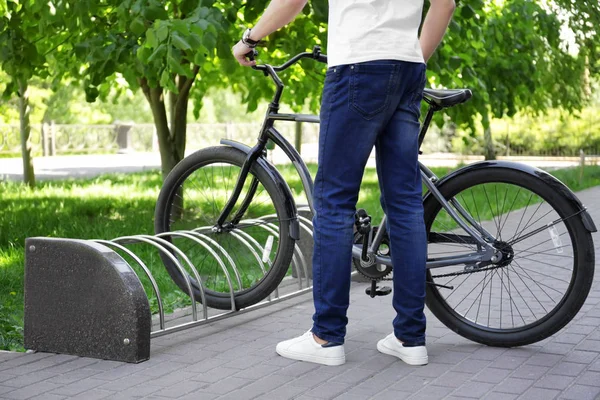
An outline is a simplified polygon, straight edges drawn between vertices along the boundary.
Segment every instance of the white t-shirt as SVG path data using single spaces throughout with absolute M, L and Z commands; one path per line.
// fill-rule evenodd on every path
M 418 37 L 418 31 L 421 24 L 424 0 L 329 0 L 328 61 L 329 67 L 333 66 L 370 61 L 388 59 L 422 63 L 424 60 Z

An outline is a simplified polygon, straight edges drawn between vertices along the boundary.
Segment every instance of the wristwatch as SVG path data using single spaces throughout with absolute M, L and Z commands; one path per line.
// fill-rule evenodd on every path
M 249 27 L 244 33 L 242 37 L 242 43 L 243 43 L 250 48 L 255 48 L 260 42 L 260 40 L 256 41 L 257 40 L 252 40 L 250 37 L 252 31 Z

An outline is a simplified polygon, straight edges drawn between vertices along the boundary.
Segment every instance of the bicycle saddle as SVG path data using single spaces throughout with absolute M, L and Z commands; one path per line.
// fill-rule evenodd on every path
M 424 91 L 424 97 L 431 103 L 443 108 L 450 107 L 463 103 L 469 100 L 472 96 L 471 90 L 467 89 L 439 90 L 429 89 L 426 88 Z

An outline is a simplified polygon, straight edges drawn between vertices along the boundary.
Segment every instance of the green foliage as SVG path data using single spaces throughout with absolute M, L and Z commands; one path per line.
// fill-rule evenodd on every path
M 267 0 L 226 2 L 212 0 L 163 2 L 156 0 L 88 0 L 58 2 L 74 23 L 67 26 L 78 34 L 64 43 L 65 51 L 71 48 L 79 61 L 70 60 L 72 73 L 78 75 L 81 64 L 87 66 L 81 76 L 88 100 L 109 96 L 115 72 L 120 72 L 133 90 L 145 82 L 151 87 L 161 86 L 176 94 L 180 89 L 180 77 L 191 79 L 197 67 L 198 72 L 191 95 L 196 98 L 195 115 L 199 113 L 203 97 L 210 88 L 229 87 L 242 94 L 250 110 L 255 110 L 262 99 L 269 98 L 274 91 L 271 82 L 254 71 L 238 67 L 231 55 L 230 48 L 239 38 L 243 27 L 255 24 L 267 4 Z M 590 64 L 596 67 L 599 40 L 595 28 L 599 17 L 598 4 L 593 0 L 578 1 L 558 0 L 551 9 L 545 1 L 509 0 L 502 2 L 478 0 L 462 0 L 459 5 L 444 44 L 429 63 L 430 81 L 433 85 L 448 87 L 471 87 L 476 95 L 470 105 L 451 110 L 452 116 L 457 123 L 474 124 L 474 116 L 490 113 L 494 116 L 512 115 L 518 110 L 542 111 L 551 106 L 561 106 L 571 109 L 581 107 L 581 78 L 585 64 L 584 57 L 574 57 L 567 52 L 560 36 L 563 14 L 575 35 L 575 40 L 583 55 L 590 57 Z M 258 59 L 262 62 L 279 63 L 290 55 L 311 48 L 314 44 L 326 45 L 327 0 L 310 1 L 302 14 L 290 26 L 268 37 Z M 282 101 L 299 109 L 307 103 L 314 112 L 318 109 L 323 67 L 306 59 L 303 65 L 292 69 L 283 77 L 289 86 Z M 57 15 L 52 16 L 46 3 L 31 2 L 35 7 L 30 11 L 32 18 L 47 21 L 43 27 L 56 26 Z M 12 28 L 23 31 L 18 16 L 9 20 Z M 19 7 L 19 3 L 8 0 L 7 13 Z M 24 45 L 23 52 L 34 53 L 34 49 Z M 53 43 L 60 39 L 62 35 L 53 35 Z M 597 68 L 593 68 L 592 74 L 598 74 Z
M 14 121 L 18 121 L 19 115 L 17 107 L 17 103 L 15 99 L 0 99 L 0 123 L 9 123 Z M 6 89 L 6 84 L 10 79 L 6 73 L 0 69 L 0 93 L 4 93 Z
M 23 333 L 23 329 L 22 318 L 20 319 L 16 316 L 7 310 L 12 310 L 12 304 L 6 305 L 0 305 L 0 349 L 11 351 L 22 351 Z
M 19 81 L 27 82 L 35 76 L 44 78 L 52 74 L 60 75 L 57 61 L 57 57 L 54 52 L 73 35 L 66 30 L 69 20 L 68 15 L 62 7 L 63 2 L 57 2 L 2 0 L 0 6 L 0 68 L 12 78 L 5 90 L 5 97 L 17 92 Z
M 573 168 L 557 170 L 552 172 L 555 177 L 567 184 L 570 189 L 574 191 L 579 191 L 600 185 L 600 166 L 586 166 L 583 171 L 583 176 L 582 173 L 581 168 Z
M 22 248 L 16 250 L 14 245 L 2 246 L 0 252 L 0 288 L 3 288 L 0 292 L 0 350 L 9 350 L 16 351 L 22 348 L 23 322 L 23 265 L 18 263 L 21 257 L 17 256 L 17 251 L 22 250 Z M 10 269 L 6 266 L 11 263 Z
M 526 0 L 508 0 L 501 2 L 474 0 L 465 0 L 460 3 L 444 44 L 430 62 L 430 82 L 434 85 L 449 87 L 470 87 L 474 92 L 474 99 L 466 105 L 449 110 L 450 115 L 457 124 L 467 124 L 474 133 L 479 114 L 484 117 L 481 121 L 486 125 L 490 117 L 500 118 L 513 115 L 520 110 L 531 113 L 538 113 L 552 107 L 560 107 L 571 110 L 580 108 L 583 104 L 583 77 L 586 64 L 584 57 L 578 57 L 569 53 L 560 37 L 562 24 L 557 13 L 545 6 L 546 2 Z
M 550 156 L 579 156 L 581 149 L 587 154 L 599 154 L 600 148 L 600 118 L 598 114 L 598 106 L 584 108 L 581 112 L 572 114 L 559 109 L 548 110 L 544 115 L 536 116 L 520 113 L 512 117 L 505 117 L 501 119 L 493 119 L 490 124 L 493 132 L 495 132 L 495 141 L 499 155 Z M 480 129 L 476 130 L 475 138 L 471 137 L 472 132 L 457 129 L 447 138 L 451 143 L 450 151 L 463 154 L 482 155 L 482 133 Z
M 240 68 L 231 55 L 231 48 L 240 38 L 243 26 L 253 25 L 266 6 L 267 1 L 243 2 L 199 1 L 175 1 L 167 3 L 147 0 L 111 1 L 90 1 L 72 2 L 72 7 L 82 20 L 83 33 L 74 44 L 76 55 L 88 65 L 82 76 L 89 100 L 108 94 L 110 79 L 116 71 L 122 73 L 132 89 L 147 84 L 150 88 L 161 87 L 177 94 L 181 88 L 181 81 L 197 76 L 191 96 L 196 99 L 194 112 L 197 117 L 202 104 L 201 100 L 209 89 L 217 87 L 230 87 L 242 95 L 250 110 L 255 110 L 260 100 L 272 96 L 273 84 L 253 70 Z M 327 4 L 316 2 L 314 12 L 309 5 L 305 12 L 288 28 L 274 34 L 265 41 L 265 50 L 260 52 L 260 61 L 279 63 L 291 54 L 306 50 L 316 44 L 324 44 Z M 301 108 L 307 101 L 315 111 L 318 107 L 318 94 L 322 81 L 322 67 L 308 61 L 308 73 L 299 66 L 287 73 L 286 79 L 291 85 L 283 101 Z
M 511 120 L 503 121 L 498 121 L 497 140 L 502 143 L 510 143 L 510 150 L 519 154 L 569 155 L 578 156 L 581 149 L 587 154 L 597 154 L 600 150 L 600 118 L 597 108 L 586 108 L 579 115 L 575 116 L 556 110 L 551 111 L 542 118 L 533 118 L 525 116 L 520 116 Z
M 221 34 L 224 21 L 222 14 L 217 8 L 204 6 L 202 2 L 178 1 L 165 3 L 154 0 L 102 1 L 85 1 L 69 2 L 72 8 L 81 20 L 79 39 L 73 43 L 76 56 L 80 63 L 84 62 L 87 67 L 82 75 L 88 100 L 92 101 L 99 96 L 106 97 L 109 93 L 111 80 L 116 72 L 120 72 L 125 78 L 130 87 L 134 89 L 143 84 L 152 88 L 163 87 L 177 94 L 181 88 L 178 85 L 179 77 L 191 78 L 195 76 L 194 65 L 202 66 L 198 71 L 208 79 L 211 72 L 216 71 L 214 64 L 217 47 L 217 37 Z M 213 74 L 213 81 L 218 81 Z
M 5 44 L 0 60 L 4 60 L 3 68 L 29 76 L 35 71 L 53 70 L 53 75 L 69 73 L 82 83 L 88 101 L 110 98 L 117 88 L 142 89 L 153 108 L 162 150 L 165 143 L 179 143 L 175 159 L 181 155 L 186 130 L 181 125 L 187 110 L 188 97 L 194 100 L 194 116 L 198 118 L 206 94 L 209 90 L 227 88 L 239 94 L 251 112 L 272 96 L 274 88 L 271 81 L 255 71 L 238 66 L 231 54 L 231 47 L 239 38 L 244 27 L 254 25 L 269 1 L 176 0 L 167 2 L 156 0 L 63 0 L 54 2 L 3 0 L 0 6 L 1 26 L 0 44 Z M 466 126 L 474 133 L 479 123 L 488 128 L 490 119 L 513 115 L 519 111 L 535 114 L 557 106 L 570 112 L 586 105 L 586 76 L 600 76 L 599 6 L 597 0 L 558 0 L 551 2 L 544 0 L 461 0 L 458 5 L 449 33 L 440 49 L 429 62 L 429 83 L 436 87 L 468 87 L 474 90 L 474 99 L 466 105 L 452 109 L 448 112 L 456 124 Z M 279 64 L 291 55 L 319 45 L 326 49 L 328 0 L 315 0 L 308 3 L 303 12 L 292 24 L 267 38 L 260 50 L 259 62 Z M 318 110 L 324 67 L 311 60 L 305 60 L 281 75 L 288 86 L 281 101 L 297 111 L 306 107 L 314 112 Z M 567 25 L 572 30 L 575 49 L 569 49 L 561 33 Z
M 0 19 L 0 68 L 12 79 L 7 83 L 3 95 L 4 99 L 9 99 L 14 93 L 19 99 L 20 133 L 23 164 L 23 180 L 31 186 L 35 187 L 35 177 L 31 153 L 30 131 L 30 108 L 28 87 L 32 77 L 46 78 L 52 73 L 57 77 L 62 76 L 63 68 L 55 68 L 58 59 L 54 52 L 73 35 L 66 30 L 71 20 L 63 8 L 63 2 L 47 2 L 31 0 L 22 1 L 16 0 L 5 0 L 1 6 Z
M 237 123 L 260 122 L 264 117 L 264 110 L 260 110 L 250 113 L 247 111 L 247 107 L 241 101 L 239 97 L 229 89 L 211 89 L 202 100 L 202 107 L 196 122 L 203 123 Z M 189 120 L 194 121 L 194 115 L 189 115 Z
M 44 121 L 53 121 L 60 124 L 111 124 L 116 121 L 130 121 L 138 123 L 146 123 L 152 121 L 151 111 L 141 92 L 133 92 L 129 90 L 121 90 L 113 89 L 105 100 L 87 104 L 83 90 L 79 87 L 71 85 L 66 82 L 46 98 L 46 111 L 44 115 Z
M 31 121 L 32 125 L 53 121 L 59 124 L 110 124 L 117 120 L 122 121 L 132 121 L 138 123 L 147 123 L 152 121 L 152 115 L 148 104 L 141 92 L 114 88 L 104 101 L 89 103 L 85 102 L 85 95 L 81 87 L 66 79 L 59 82 L 52 82 L 48 79 L 42 80 L 33 77 L 29 86 L 30 95 Z M 18 103 L 16 99 L 0 102 L 0 124 L 19 124 Z M 0 71 L 0 93 L 4 88 L 3 79 L 6 75 Z
M 592 74 L 596 76 L 600 74 L 600 32 L 597 30 L 600 25 L 600 3 L 596 0 L 579 0 L 575 1 L 569 0 L 554 0 L 552 4 L 557 4 L 553 11 L 558 12 L 559 10 L 566 15 L 568 25 L 574 34 L 576 43 L 582 56 L 589 58 L 589 62 Z

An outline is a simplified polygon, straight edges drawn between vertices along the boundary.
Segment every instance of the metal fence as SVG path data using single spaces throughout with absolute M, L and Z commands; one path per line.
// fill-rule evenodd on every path
M 155 128 L 153 124 L 73 125 L 54 124 L 32 125 L 31 138 L 34 153 L 46 156 L 74 154 L 84 154 L 126 152 L 134 151 L 139 152 L 149 152 L 158 151 L 158 142 Z M 187 148 L 198 148 L 217 144 L 221 138 L 231 139 L 250 144 L 256 140 L 261 124 L 257 123 L 235 123 L 203 124 L 193 123 L 187 125 Z M 18 156 L 21 150 L 19 128 L 18 124 L 12 125 L 0 125 L 0 154 L 14 154 Z M 311 124 L 304 124 L 302 137 L 305 143 L 316 143 L 318 136 L 318 127 Z M 278 128 L 286 138 L 293 142 L 295 133 L 295 124 L 281 124 Z
M 141 152 L 158 152 L 158 142 L 154 124 L 116 124 L 109 125 L 79 125 L 45 124 L 32 126 L 31 139 L 34 154 L 46 156 L 60 155 Z M 261 125 L 257 123 L 228 123 L 206 124 L 192 123 L 187 125 L 187 150 L 193 150 L 218 144 L 221 138 L 226 138 L 252 145 L 255 141 Z M 468 160 L 481 158 L 484 145 L 481 138 L 466 137 L 462 139 L 467 150 L 459 151 L 453 147 L 447 134 L 434 126 L 430 131 L 423 147 L 424 155 L 439 159 Z M 509 142 L 495 142 L 496 152 L 498 157 L 522 158 L 535 157 L 564 158 L 574 162 L 581 157 L 580 149 L 576 146 L 566 149 L 559 146 L 555 149 L 546 151 L 533 151 L 524 147 L 513 148 Z M 18 125 L 0 125 L 0 155 L 19 157 L 21 151 Z M 317 160 L 318 124 L 302 124 L 302 153 L 306 160 L 313 162 Z M 294 123 L 278 123 L 277 128 L 291 143 L 295 143 L 296 127 Z M 597 162 L 600 157 L 600 149 L 588 145 L 584 152 L 586 157 Z M 272 156 L 274 161 L 283 160 L 283 153 L 275 151 Z
M 10 125 L 0 124 L 0 154 L 8 153 L 20 155 L 21 151 L 19 125 Z M 41 137 L 41 126 L 31 126 L 31 142 L 34 147 L 40 148 L 42 142 Z

